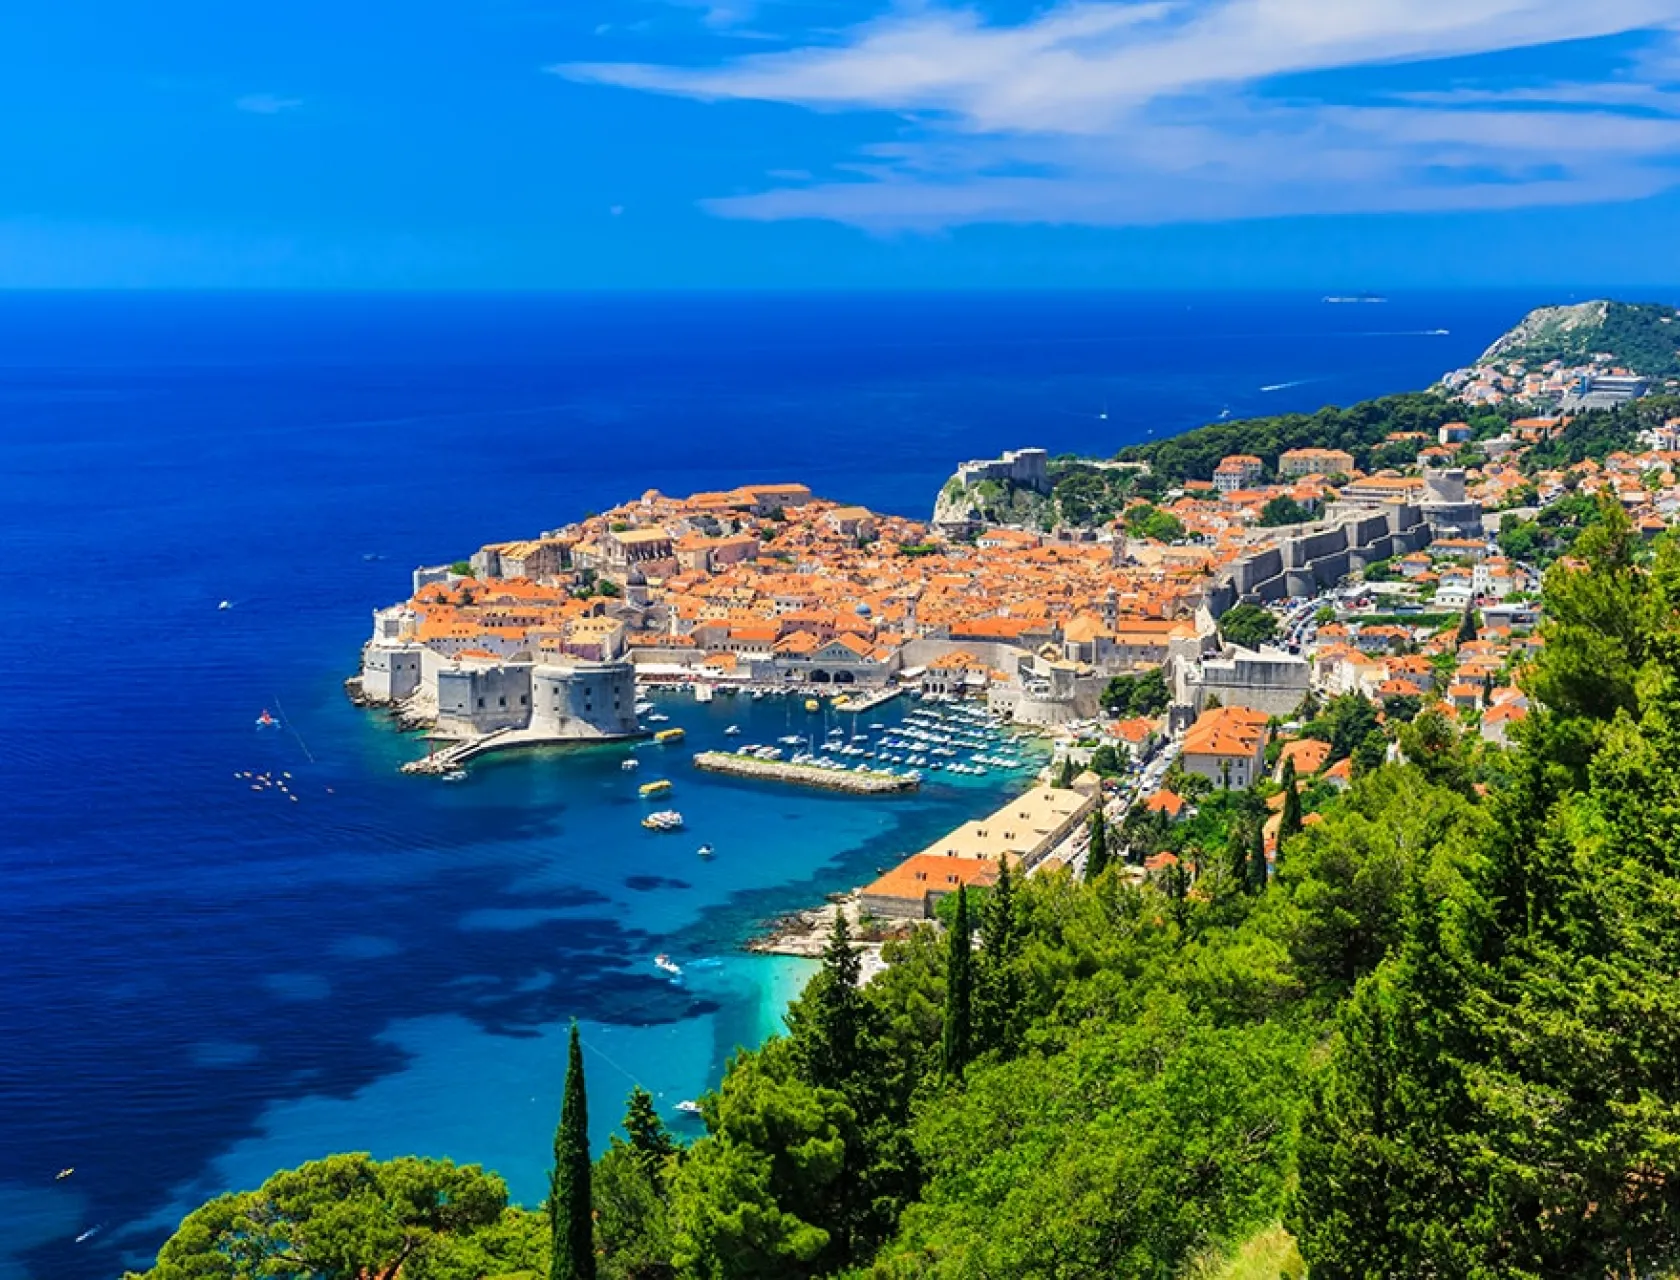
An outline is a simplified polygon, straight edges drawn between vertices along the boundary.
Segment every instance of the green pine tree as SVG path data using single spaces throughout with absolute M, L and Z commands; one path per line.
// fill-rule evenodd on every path
M 1300 796 L 1294 762 L 1293 758 L 1286 760 L 1283 775 L 1284 797 L 1278 838 L 1280 851 L 1283 841 L 1301 832 L 1303 822 Z
M 960 1078 L 972 1055 L 972 943 L 965 885 L 957 889 L 955 914 L 949 931 L 942 1045 L 942 1062 L 945 1073 L 952 1078 Z
M 871 1011 L 859 987 L 861 964 L 844 912 L 837 912 L 819 970 L 786 1015 L 794 1057 L 801 1077 L 812 1085 L 842 1089 L 867 1068 L 867 1044 Z
M 1064 756 L 1061 761 L 1055 784 L 1058 788 L 1067 789 L 1071 788 L 1075 777 L 1074 764 L 1071 757 Z
M 596 1261 L 593 1237 L 592 1194 L 585 1077 L 577 1022 L 571 1024 L 561 1116 L 554 1140 L 554 1164 L 551 1176 L 549 1212 L 552 1247 L 551 1280 L 596 1280 Z
M 657 1114 L 651 1094 L 639 1085 L 635 1085 L 629 1095 L 623 1127 L 628 1138 L 628 1144 L 646 1171 L 653 1172 L 676 1150 L 676 1146 L 664 1124 Z
M 1107 869 L 1111 860 L 1108 843 L 1107 821 L 1100 807 L 1092 813 L 1089 824 L 1089 839 L 1086 869 L 1086 881 L 1093 881 Z

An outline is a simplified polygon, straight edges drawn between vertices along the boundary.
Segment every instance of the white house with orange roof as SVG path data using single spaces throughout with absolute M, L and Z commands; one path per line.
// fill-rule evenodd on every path
M 1185 772 L 1208 778 L 1218 786 L 1241 789 L 1250 786 L 1264 772 L 1264 755 L 1270 717 L 1267 713 L 1243 707 L 1223 706 L 1202 712 L 1186 733 L 1179 761 Z
M 1255 455 L 1237 454 L 1224 457 L 1215 469 L 1213 479 L 1214 488 L 1221 494 L 1227 494 L 1252 487 L 1261 478 L 1264 468 L 1263 460 Z

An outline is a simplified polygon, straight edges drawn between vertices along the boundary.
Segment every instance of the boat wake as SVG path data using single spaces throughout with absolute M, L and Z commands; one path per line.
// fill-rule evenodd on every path
M 1315 380 L 1311 379 L 1300 379 L 1261 386 L 1258 390 L 1264 393 L 1278 391 L 1304 385 Z

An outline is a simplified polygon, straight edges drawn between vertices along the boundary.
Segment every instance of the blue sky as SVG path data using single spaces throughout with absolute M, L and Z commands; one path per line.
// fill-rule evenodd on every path
M 1084 3 L 798 0 L 409 0 L 247 6 L 198 0 L 64 0 L 0 11 L 0 286 L 610 287 L 1203 286 L 1370 288 L 1418 285 L 1680 285 L 1680 0 L 1088 0 Z

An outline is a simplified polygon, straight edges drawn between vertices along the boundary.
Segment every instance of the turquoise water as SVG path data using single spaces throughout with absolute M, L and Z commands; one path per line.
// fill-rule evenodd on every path
M 351 1090 L 306 1091 L 267 1102 L 251 1129 L 130 1233 L 167 1226 L 209 1193 L 258 1183 L 271 1172 L 335 1150 L 366 1149 L 378 1156 L 419 1153 L 481 1163 L 506 1176 L 515 1198 L 534 1204 L 545 1191 L 569 1011 L 580 1013 L 591 1097 L 592 1142 L 605 1144 L 633 1084 L 649 1089 L 674 1132 L 694 1137 L 702 1126 L 673 1107 L 717 1084 L 730 1054 L 781 1030 L 783 1010 L 815 967 L 809 960 L 743 953 L 739 945 L 778 912 L 818 904 L 826 893 L 860 884 L 967 817 L 987 811 L 1028 780 L 1032 766 L 977 778 L 931 773 L 916 795 L 866 798 L 720 777 L 694 768 L 692 755 L 802 732 L 822 739 L 829 725 L 897 724 L 918 705 L 900 698 L 860 717 L 807 712 L 802 698 L 719 697 L 708 706 L 685 692 L 660 692 L 650 698 L 686 735 L 680 744 L 634 743 L 545 749 L 481 759 L 462 783 L 403 777 L 390 782 L 416 805 L 490 833 L 512 814 L 525 815 L 517 831 L 444 854 L 497 873 L 502 892 L 489 906 L 481 887 L 450 922 L 473 945 L 478 962 L 446 982 L 468 1009 L 481 1002 L 486 1021 L 456 1011 L 391 1019 L 373 1037 L 395 1066 Z M 353 729 L 365 765 L 388 771 L 424 752 L 419 738 L 398 733 L 382 713 L 367 712 Z M 332 968 L 355 965 L 377 972 L 402 964 L 406 947 L 369 917 L 365 930 L 335 942 Z M 337 997 L 335 980 L 306 967 L 263 977 L 266 993 L 306 1012 Z M 192 1047 L 195 1063 L 233 1075 L 262 1070 L 256 1048 L 237 1041 L 204 1041 Z M 495 1021 L 511 992 L 561 1015 Z M 639 819 L 655 808 L 676 808 L 687 824 L 679 833 L 649 832 Z M 584 954 L 533 955 L 532 937 L 583 940 Z M 659 777 L 674 781 L 673 791 L 650 802 L 637 789 Z M 684 970 L 672 980 L 652 963 L 664 951 Z M 616 946 L 596 937 L 605 921 L 623 930 Z M 583 972 L 579 961 L 599 942 L 599 967 Z M 309 766 L 290 770 L 307 803 Z M 355 875 L 414 874 L 387 864 Z M 1019 753 L 1036 764 L 1042 751 L 1028 746 Z

